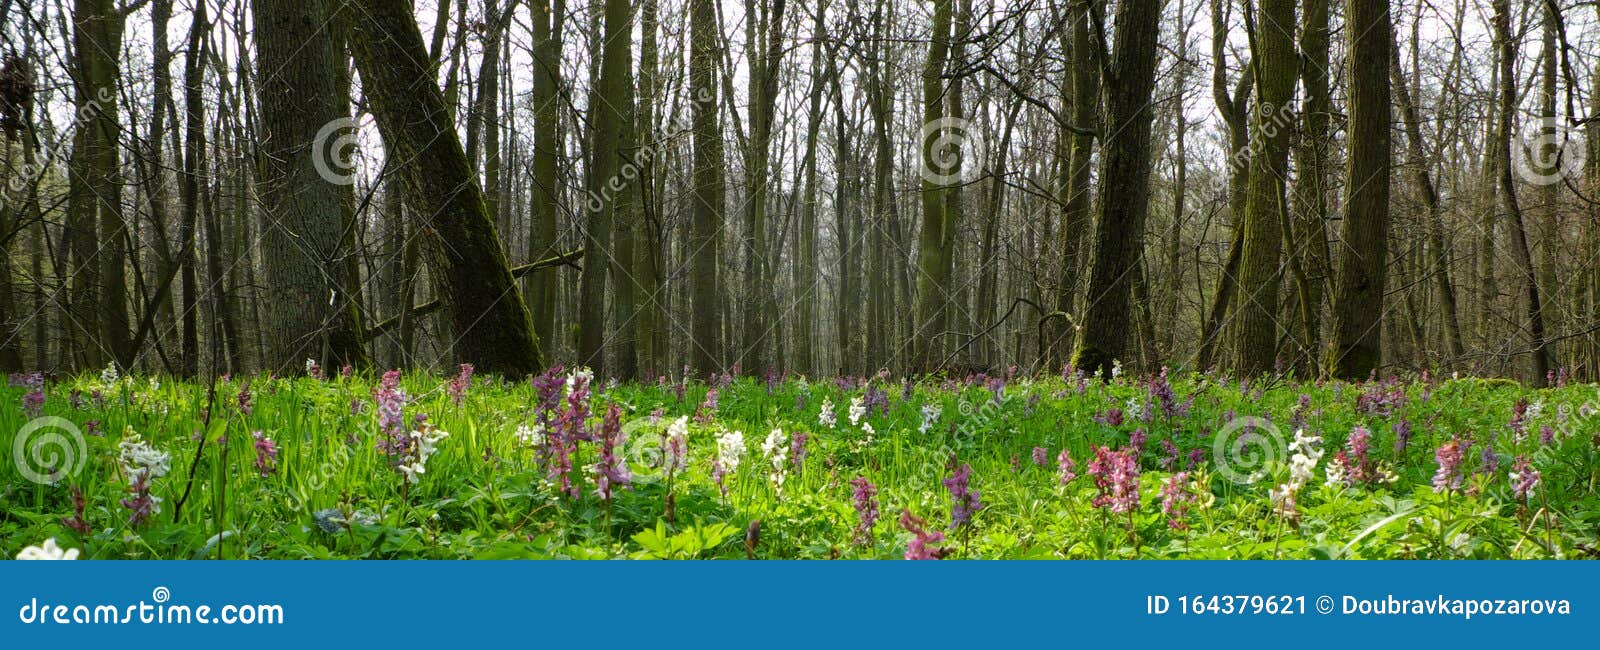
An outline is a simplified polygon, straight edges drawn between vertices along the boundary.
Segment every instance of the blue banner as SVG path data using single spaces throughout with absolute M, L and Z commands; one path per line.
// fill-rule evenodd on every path
M 436 647 L 468 641 L 497 641 L 517 647 L 615 646 L 866 647 L 940 647 L 967 642 L 975 647 L 1185 644 L 1190 647 L 1231 646 L 1271 639 L 1297 647 L 1347 646 L 1367 642 L 1389 647 L 1409 638 L 1432 644 L 1459 641 L 1480 647 L 1499 642 L 1565 639 L 1591 644 L 1600 616 L 1600 564 L 1576 562 L 1241 561 L 921 562 L 535 562 L 496 561 L 232 562 L 0 562 L 0 648 L 87 647 L 92 643 L 283 647 L 283 643 L 360 644 L 354 647 Z

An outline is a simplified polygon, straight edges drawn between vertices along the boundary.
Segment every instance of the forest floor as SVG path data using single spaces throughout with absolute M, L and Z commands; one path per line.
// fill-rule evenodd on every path
M 707 381 L 605 384 L 556 368 L 528 382 L 480 376 L 323 376 L 314 367 L 306 378 L 226 378 L 210 385 L 147 377 L 12 375 L 0 415 L 0 554 L 10 557 L 49 538 L 89 558 L 1580 558 L 1599 554 L 1600 390 L 1589 384 L 1534 390 L 1502 380 L 1415 378 L 1356 383 L 1250 383 L 1191 372 L 1098 380 L 1081 377 L 973 377 L 912 381 L 884 377 L 827 379 L 714 377 Z

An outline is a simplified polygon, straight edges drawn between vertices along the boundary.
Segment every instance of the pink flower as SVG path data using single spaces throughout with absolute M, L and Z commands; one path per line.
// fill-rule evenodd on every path
M 945 553 L 945 549 L 933 546 L 944 541 L 943 532 L 926 530 L 926 523 L 923 519 L 913 516 L 908 509 L 903 511 L 899 521 L 901 527 L 912 534 L 913 538 L 908 544 L 904 559 L 909 560 L 933 560 L 942 559 Z
M 1097 446 L 1095 450 L 1095 458 L 1088 466 L 1088 474 L 1093 477 L 1099 493 L 1092 501 L 1094 507 L 1104 507 L 1117 514 L 1124 514 L 1139 509 L 1139 471 L 1135 451 L 1127 448 L 1117 451 Z

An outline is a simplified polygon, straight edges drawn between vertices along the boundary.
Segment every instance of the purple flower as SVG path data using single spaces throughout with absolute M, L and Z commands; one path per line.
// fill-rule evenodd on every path
M 879 516 L 879 506 L 877 498 L 878 489 L 862 475 L 851 480 L 853 488 L 853 504 L 858 516 L 858 522 L 854 532 L 853 542 L 859 546 L 872 546 L 872 533 L 875 523 Z
M 459 365 L 458 375 L 452 378 L 448 387 L 448 391 L 455 405 L 459 407 L 465 398 L 467 392 L 471 386 L 474 369 L 473 365 L 469 363 L 464 363 Z
M 131 527 L 137 527 L 157 511 L 160 499 L 150 494 L 149 473 L 141 471 L 133 474 L 129 490 L 131 495 L 121 501 L 121 505 L 130 511 L 128 522 Z
M 708 391 L 703 402 L 696 411 L 694 419 L 699 424 L 709 424 L 716 415 L 719 407 L 719 388 L 712 386 Z
M 1366 427 L 1357 426 L 1351 432 L 1347 441 L 1348 457 L 1348 482 L 1352 485 L 1369 482 L 1377 477 L 1370 458 L 1371 444 L 1371 432 Z
M 611 501 L 614 487 L 620 487 L 631 490 L 631 473 L 624 460 L 615 453 L 619 447 L 625 446 L 627 435 L 620 427 L 620 408 L 613 404 L 608 407 L 603 419 L 599 437 L 600 447 L 595 480 L 596 492 L 603 501 Z
M 255 468 L 261 477 L 265 478 L 276 472 L 279 453 L 275 441 L 265 436 L 261 430 L 253 431 L 254 447 L 256 453 Z
M 1435 457 L 1438 468 L 1432 480 L 1432 484 L 1435 492 L 1444 492 L 1460 488 L 1463 479 L 1460 469 L 1463 458 L 1463 449 L 1460 440 L 1450 440 L 1438 448 L 1435 452 Z
M 869 415 L 875 411 L 884 416 L 887 416 L 889 411 L 888 393 L 870 384 L 863 393 L 863 407 Z
M 242 386 L 236 397 L 237 406 L 240 412 L 247 417 L 253 415 L 253 402 L 248 380 Z M 101 398 L 95 390 L 95 397 L 97 401 Z
M 1185 472 L 1179 472 L 1170 476 L 1162 488 L 1162 512 L 1168 516 L 1168 526 L 1175 530 L 1185 530 L 1189 528 L 1186 519 L 1188 504 L 1195 500 L 1195 495 L 1189 491 L 1189 474 Z
M 1032 451 L 1032 460 L 1035 465 L 1042 468 L 1047 467 L 1049 460 L 1049 452 L 1047 448 L 1043 447 L 1034 447 Z
M 1173 471 L 1177 469 L 1178 461 L 1181 456 L 1181 452 L 1177 445 L 1169 438 L 1165 438 L 1161 440 L 1161 446 L 1164 454 L 1159 463 L 1162 469 L 1168 471 Z
M 396 462 L 409 453 L 411 438 L 404 422 L 403 411 L 408 398 L 400 385 L 400 370 L 390 370 L 385 372 L 374 395 L 380 435 L 377 445 L 379 450 Z
M 1151 380 L 1147 387 L 1147 392 L 1150 399 L 1159 405 L 1164 415 L 1170 419 L 1186 417 L 1191 403 L 1179 403 L 1167 378 L 1168 370 L 1164 365 L 1160 374 Z
M 1139 505 L 1139 471 L 1135 450 L 1128 448 L 1116 451 L 1098 445 L 1095 449 L 1095 459 L 1090 462 L 1087 471 L 1094 481 L 1099 493 L 1092 501 L 1093 506 L 1107 508 L 1113 513 L 1124 514 L 1136 510 Z
M 1540 428 L 1540 445 L 1547 446 L 1552 444 L 1555 440 L 1555 431 L 1550 425 L 1542 425 Z
M 1413 433 L 1411 423 L 1406 419 L 1402 418 L 1390 427 L 1395 435 L 1394 450 L 1396 454 L 1403 454 L 1408 447 Z
M 951 528 L 954 529 L 969 524 L 973 515 L 982 507 L 979 491 L 970 488 L 971 467 L 964 462 L 955 468 L 952 476 L 942 481 L 949 492 L 952 500 L 951 513 Z
M 903 510 L 899 522 L 902 528 L 911 533 L 913 538 L 908 544 L 904 559 L 909 560 L 933 560 L 942 559 L 946 549 L 931 546 L 943 542 L 944 536 L 942 532 L 927 530 L 926 523 L 923 519 L 913 516 L 909 510 Z
M 1129 435 L 1129 445 L 1134 451 L 1136 455 L 1142 455 L 1148 435 L 1145 430 L 1141 428 L 1136 430 Z
M 1057 462 L 1059 481 L 1061 485 L 1067 485 L 1077 478 L 1076 469 L 1076 464 L 1072 458 L 1069 449 L 1063 448 L 1057 456 Z
M 803 470 L 803 465 L 807 452 L 808 434 L 804 432 L 795 432 L 791 440 L 791 447 L 790 458 L 794 468 L 798 471 Z
M 42 388 L 33 388 L 26 393 L 22 399 L 22 409 L 32 417 L 36 417 L 41 413 L 46 400 L 46 395 Z
M 1532 491 L 1539 483 L 1541 477 L 1540 472 L 1532 467 L 1529 459 L 1525 456 L 1519 456 L 1516 460 L 1509 476 L 1514 494 L 1516 498 L 1525 502 L 1527 501 Z
M 1123 424 L 1124 420 L 1124 413 L 1120 408 L 1112 407 L 1102 414 L 1095 417 L 1095 421 L 1108 426 L 1117 427 Z

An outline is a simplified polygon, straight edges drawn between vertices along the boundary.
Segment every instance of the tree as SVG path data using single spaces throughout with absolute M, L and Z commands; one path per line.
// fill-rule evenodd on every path
M 348 82 L 341 71 L 347 67 L 343 43 L 335 38 L 339 31 L 331 27 L 333 0 L 258 0 L 252 3 L 257 50 L 259 102 L 261 107 L 260 190 L 265 216 L 261 241 L 266 282 L 261 289 L 270 320 L 265 332 L 270 345 L 262 366 L 282 374 L 309 357 L 334 365 L 366 365 L 360 314 L 344 266 L 351 251 L 344 246 L 346 227 L 343 211 L 352 185 L 317 172 L 328 167 L 321 157 L 338 153 L 316 150 L 324 144 L 330 128 L 345 128 L 350 123 Z
M 1349 59 L 1349 152 L 1346 168 L 1346 205 L 1341 237 L 1345 244 L 1338 271 L 1334 331 L 1334 357 L 1329 365 L 1332 375 L 1347 380 L 1362 380 L 1382 364 L 1381 329 L 1385 281 L 1387 274 L 1387 243 L 1389 236 L 1390 143 L 1391 112 L 1389 67 L 1391 63 L 1393 36 L 1387 0 L 1348 0 L 1346 7 Z
M 922 76 L 924 140 L 920 143 L 923 174 L 921 185 L 922 222 L 917 249 L 917 289 L 915 303 L 916 318 L 912 334 L 914 368 L 929 371 L 940 361 L 937 343 L 945 333 L 950 291 L 949 272 L 951 256 L 949 232 L 952 226 L 946 196 L 949 182 L 939 177 L 948 175 L 949 161 L 940 159 L 948 154 L 938 149 L 944 138 L 927 130 L 934 127 L 943 128 L 946 104 L 944 74 L 950 51 L 950 33 L 952 26 L 951 0 L 934 0 L 932 30 L 929 37 L 928 53 Z
M 1074 366 L 1091 375 L 1108 374 L 1114 363 L 1128 355 L 1132 320 L 1131 301 L 1135 272 L 1141 263 L 1145 225 L 1149 204 L 1149 182 L 1153 165 L 1149 147 L 1154 111 L 1150 101 L 1154 89 L 1158 30 L 1162 4 L 1160 0 L 1125 0 L 1117 7 L 1115 41 L 1104 81 L 1106 89 L 1106 139 L 1103 147 L 1099 207 L 1095 214 L 1093 255 L 1088 280 L 1088 292 L 1082 334 L 1074 354 Z
M 1497 139 L 1492 145 L 1497 160 L 1496 167 L 1500 182 L 1500 195 L 1511 218 L 1511 232 L 1514 250 L 1523 269 L 1523 279 L 1528 320 L 1530 372 L 1535 386 L 1544 386 L 1550 365 L 1546 339 L 1542 298 L 1523 212 L 1519 200 L 1512 161 L 1511 135 L 1515 127 L 1514 119 L 1517 109 L 1517 81 L 1514 74 L 1518 43 L 1512 33 L 1509 0 L 1494 0 L 1492 24 L 1495 41 L 1499 50 L 1498 72 L 1499 76 L 1499 97 Z
M 721 356 L 719 325 L 722 311 L 719 298 L 717 273 L 719 265 L 725 202 L 723 144 L 718 101 L 717 61 L 720 56 L 718 21 L 714 4 L 709 0 L 690 0 L 690 64 L 689 85 L 692 119 L 694 157 L 692 178 L 693 198 L 691 233 L 689 240 L 690 278 L 693 315 L 691 321 L 692 342 L 691 365 L 697 371 L 708 371 L 719 367 Z
M 529 239 L 529 260 L 544 259 L 558 252 L 556 236 L 561 209 L 557 192 L 559 158 L 562 139 L 560 115 L 562 34 L 565 11 L 565 0 L 539 1 L 531 2 L 533 46 L 534 50 L 532 104 L 535 111 L 531 182 L 531 235 Z M 536 335 L 543 342 L 555 341 L 555 310 L 557 281 L 554 273 L 532 274 L 525 281 L 525 300 L 533 306 Z
M 606 336 L 605 306 L 607 274 L 613 274 L 617 285 L 632 282 L 623 267 L 612 269 L 619 264 L 617 252 L 612 249 L 617 216 L 627 214 L 626 193 L 631 191 L 626 179 L 619 175 L 622 148 L 627 146 L 624 136 L 631 131 L 631 21 L 627 0 L 605 0 L 604 35 L 600 76 L 593 88 L 589 103 L 591 131 L 590 164 L 585 205 L 587 216 L 585 247 L 589 260 L 582 272 L 578 359 L 603 374 L 606 367 L 603 346 Z M 618 303 L 631 302 L 631 294 Z M 631 358 L 623 365 L 633 367 Z
M 1273 370 L 1277 361 L 1277 343 L 1279 335 L 1279 288 L 1284 237 L 1286 163 L 1293 114 L 1291 102 L 1298 73 L 1297 57 L 1294 40 L 1295 0 L 1261 0 L 1258 21 L 1246 13 L 1247 31 L 1250 36 L 1257 100 L 1253 116 L 1250 168 L 1240 271 L 1238 370 L 1248 375 Z
M 443 278 L 450 297 L 451 316 L 456 329 L 455 354 L 481 371 L 520 374 L 537 371 L 542 363 L 539 343 L 520 293 L 516 291 L 497 233 L 486 212 L 480 188 L 453 127 L 442 93 L 433 80 L 422 38 L 406 0 L 353 0 L 343 13 L 352 23 L 352 48 L 365 90 L 386 145 L 404 164 L 407 181 L 425 232 L 436 239 L 444 261 Z

